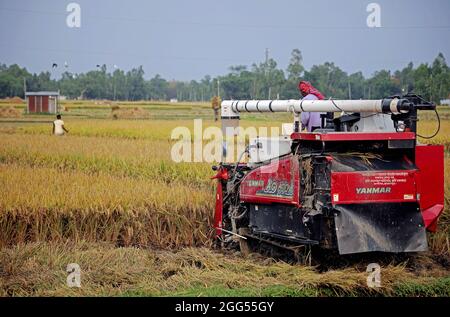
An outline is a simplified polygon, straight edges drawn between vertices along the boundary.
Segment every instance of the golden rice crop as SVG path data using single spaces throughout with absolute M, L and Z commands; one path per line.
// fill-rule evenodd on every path
M 161 296 L 174 295 L 197 296 L 349 296 L 376 295 L 399 296 L 448 296 L 450 281 L 448 277 L 437 276 L 429 271 L 412 273 L 403 265 L 382 265 L 382 288 L 376 289 L 367 287 L 365 268 L 349 268 L 318 273 L 315 268 L 270 261 L 255 257 L 247 259 L 231 254 L 220 254 L 204 248 L 186 248 L 178 252 L 132 248 L 116 248 L 108 244 L 79 242 L 80 243 L 33 243 L 0 249 L 0 265 L 3 274 L 0 274 L 0 296 L 115 296 L 120 295 Z M 66 283 L 67 274 L 65 270 L 68 263 L 79 263 L 82 273 L 81 288 L 67 288 Z
M 173 128 L 180 126 L 192 126 L 192 121 L 177 121 L 173 122 L 161 120 L 162 121 L 152 120 L 105 120 L 101 119 L 69 120 L 63 118 L 66 126 L 70 131 L 69 136 L 103 137 L 136 139 L 159 140 L 170 141 L 170 133 Z M 50 121 L 49 123 L 23 127 L 19 128 L 18 132 L 22 132 L 28 134 L 51 134 L 52 125 Z
M 127 245 L 150 245 L 160 247 L 175 247 L 191 245 L 209 245 L 211 229 L 211 218 L 213 214 L 214 182 L 209 179 L 212 174 L 209 163 L 175 163 L 171 161 L 170 150 L 174 141 L 169 140 L 171 128 L 182 125 L 192 128 L 192 121 L 183 121 L 175 123 L 150 121 L 146 122 L 87 120 L 80 120 L 66 124 L 71 132 L 65 137 L 55 137 L 48 134 L 48 124 L 16 129 L 2 134 L 0 140 L 0 155 L 2 188 L 0 193 L 4 198 L 1 204 L 0 220 L 0 243 L 5 244 L 32 241 L 48 241 L 69 239 L 95 241 L 107 241 Z
M 211 231 L 211 220 L 214 204 L 214 182 L 209 179 L 212 174 L 209 163 L 174 163 L 170 157 L 170 150 L 174 142 L 170 137 L 171 130 L 182 125 L 193 131 L 193 120 L 104 120 L 72 118 L 65 120 L 70 132 L 66 137 L 52 137 L 50 123 L 40 123 L 4 128 L 0 127 L 0 192 L 2 199 L 0 203 L 0 244 L 14 244 L 18 242 L 75 239 L 75 240 L 104 241 L 127 245 L 149 245 L 161 247 L 172 247 L 207 244 Z M 290 114 L 280 114 L 270 121 L 267 115 L 247 115 L 246 120 L 242 120 L 242 126 L 249 127 L 279 126 L 281 122 L 290 122 Z M 449 216 L 447 207 L 441 221 L 441 232 L 432 237 L 430 245 L 439 253 L 448 253 Z M 440 132 L 435 140 L 419 140 L 423 142 L 448 144 L 450 128 L 449 122 L 443 119 Z M 427 135 L 434 131 L 436 121 L 422 120 L 419 124 L 419 133 Z M 449 160 L 446 164 L 446 191 L 447 203 L 450 196 Z M 209 121 L 203 121 L 204 127 L 219 124 Z
M 77 171 L 65 172 L 50 168 L 25 167 L 12 164 L 1 164 L 0 169 L 0 245 L 9 245 L 22 242 L 39 241 L 62 241 L 67 240 L 107 241 L 123 245 L 133 245 L 163 247 L 172 247 L 202 245 L 208 245 L 211 231 L 212 203 L 213 196 L 209 192 L 182 185 L 170 186 L 158 181 L 139 180 L 126 177 L 116 177 L 106 174 L 90 175 Z
M 11 106 L 7 107 L 0 107 L 0 118 L 17 118 L 22 116 L 22 111 L 13 107 L 14 106 Z
M 33 136 L 18 134 L 3 134 L 0 140 L 0 162 L 19 164 L 26 166 L 45 167 L 55 168 L 62 171 L 73 170 L 80 171 L 91 174 L 101 172 L 119 176 L 126 176 L 151 180 L 156 180 L 166 183 L 179 182 L 195 187 L 202 186 L 208 188 L 213 184 L 209 179 L 211 173 L 210 164 L 204 163 L 175 163 L 170 158 L 171 142 L 166 141 L 118 139 L 110 138 L 68 136 L 68 137 L 55 137 L 47 135 L 37 135 Z
M 193 119 L 196 117 L 192 117 L 192 120 L 118 120 L 92 119 L 87 119 L 65 120 L 66 126 L 70 131 L 70 136 L 102 137 L 113 138 L 143 139 L 171 141 L 171 134 L 172 130 L 178 127 L 187 127 L 190 131 L 193 138 L 194 134 L 194 126 Z M 264 114 L 256 121 L 256 117 L 249 121 L 242 120 L 241 127 L 253 127 L 257 128 L 262 127 L 273 126 L 280 127 L 281 122 L 291 122 L 289 115 L 282 114 L 271 120 L 264 119 Z M 15 132 L 35 135 L 40 134 L 51 135 L 52 127 L 51 121 L 45 124 L 36 124 L 18 127 Z M 220 127 L 220 123 L 216 123 L 208 120 L 203 120 L 202 124 L 204 128 L 211 126 Z M 2 129 L 0 125 L 0 133 Z
M 75 119 L 76 115 L 85 116 L 108 117 L 112 105 L 76 101 L 65 103 L 72 117 L 63 116 L 70 133 L 64 137 L 51 136 L 51 117 L 26 115 L 19 119 L 2 120 L 0 124 L 0 296 L 59 295 L 214 295 L 279 296 L 381 295 L 418 296 L 450 295 L 448 272 L 439 267 L 428 256 L 423 256 L 425 269 L 412 272 L 403 265 L 384 265 L 382 269 L 382 289 L 376 290 L 366 287 L 367 274 L 362 266 L 328 271 L 320 274 L 313 267 L 297 266 L 252 256 L 249 260 L 230 254 L 222 255 L 205 248 L 189 248 L 211 246 L 215 182 L 208 178 L 213 174 L 208 163 L 176 163 L 171 160 L 170 151 L 174 141 L 169 138 L 174 127 L 184 126 L 193 131 L 193 118 L 212 115 L 209 105 L 179 104 L 175 106 L 164 104 L 138 104 L 156 118 L 160 114 L 171 120 L 123 120 Z M 440 220 L 438 233 L 430 235 L 429 244 L 435 258 L 446 259 L 450 254 L 450 216 L 448 206 L 450 195 L 450 159 L 448 155 L 450 140 L 450 123 L 443 119 L 440 134 L 433 140 L 418 139 L 422 142 L 447 145 L 445 169 L 446 209 Z M 244 115 L 241 126 L 277 126 L 292 119 L 290 114 L 270 115 Z M 67 288 L 65 266 L 73 261 L 82 267 L 82 289 Z M 419 120 L 419 133 L 428 135 L 434 132 L 436 123 L 431 116 Z M 134 108 L 138 103 L 119 103 L 120 108 Z M 205 119 L 204 127 L 218 124 Z M 32 120 L 39 121 L 48 120 L 48 123 L 25 123 Z M 191 120 L 172 120 L 186 117 Z
M 445 146 L 446 151 L 450 151 L 450 121 L 441 121 L 440 131 L 436 136 L 431 139 L 427 139 L 418 137 L 418 141 L 422 143 L 431 144 L 440 144 Z M 424 136 L 429 136 L 433 135 L 436 130 L 438 126 L 437 121 L 418 121 L 418 134 Z
M 140 107 L 128 108 L 121 108 L 118 106 L 114 106 L 116 107 L 112 107 L 112 110 L 110 116 L 113 119 L 148 119 L 150 115 L 150 113 L 146 110 Z

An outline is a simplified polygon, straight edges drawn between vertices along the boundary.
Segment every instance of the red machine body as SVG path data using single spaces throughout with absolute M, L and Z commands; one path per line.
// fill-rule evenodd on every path
M 341 117 L 335 118 L 328 113 L 322 117 L 321 127 L 313 132 L 293 132 L 290 143 L 274 138 L 269 141 L 284 145 L 282 154 L 271 155 L 268 150 L 273 144 L 256 138 L 247 151 L 250 156 L 249 163 L 221 164 L 215 177 L 218 181 L 215 215 L 216 238 L 226 243 L 249 241 L 295 252 L 303 245 L 318 246 L 325 249 L 337 249 L 341 255 L 368 252 L 419 252 L 428 250 L 426 230 L 433 232 L 437 230 L 438 219 L 444 209 L 444 146 L 418 144 L 416 137 L 417 110 L 435 110 L 435 106 L 417 95 L 409 94 L 402 98 L 394 97 L 383 99 L 378 105 L 382 114 L 346 113 L 341 107 L 352 109 L 367 109 L 377 104 L 370 101 L 342 101 L 339 107 L 332 101 L 325 101 L 317 104 L 332 111 L 336 108 L 342 112 Z M 256 112 L 264 111 L 269 112 L 298 109 L 296 102 L 289 101 L 229 101 L 223 111 L 229 120 L 235 120 L 239 111 Z M 298 118 L 294 123 L 294 130 L 298 131 Z M 299 110 L 305 111 L 300 101 Z
M 225 183 L 228 179 L 228 173 L 227 169 L 221 168 L 217 171 L 216 175 L 211 178 L 212 179 L 216 179 L 218 180 L 217 184 L 216 197 L 215 209 L 214 224 L 215 231 L 217 236 L 221 236 L 222 232 L 223 206 L 223 188 L 222 188 L 224 181 Z
M 296 233 L 294 240 L 302 237 L 303 241 L 325 240 L 327 244 L 336 239 L 342 254 L 371 251 L 421 251 L 426 249 L 425 232 L 419 228 L 424 226 L 431 231 L 436 231 L 437 220 L 444 207 L 444 181 L 443 177 L 444 159 L 444 148 L 439 145 L 415 145 L 415 134 L 410 132 L 399 133 L 294 133 L 291 137 L 299 145 L 296 152 L 272 160 L 268 163 L 248 170 L 239 185 L 239 201 L 250 210 L 249 226 L 264 234 L 270 232 L 274 236 L 296 231 L 285 223 L 287 216 L 292 224 L 300 224 L 300 217 L 294 217 L 297 210 L 309 210 L 313 208 L 310 202 L 303 201 L 304 197 L 313 194 L 302 189 L 302 160 L 298 158 L 309 147 L 330 145 L 332 149 L 350 147 L 356 142 L 367 142 L 371 145 L 385 144 L 388 152 L 390 146 L 395 153 L 404 148 L 407 154 L 395 155 L 390 158 L 394 164 L 385 164 L 385 169 L 372 166 L 371 162 L 362 165 L 364 170 L 345 170 L 351 163 L 342 169 L 342 157 L 337 153 L 324 151 L 322 159 L 324 166 L 328 166 L 329 186 L 316 179 L 315 183 L 317 194 L 322 197 L 329 197 L 330 210 L 339 211 L 339 216 L 334 219 L 336 230 L 347 230 L 357 236 L 366 235 L 360 230 L 367 229 L 367 224 L 361 225 L 356 221 L 361 215 L 358 207 L 366 210 L 364 217 L 374 218 L 377 224 L 371 230 L 378 233 L 363 239 L 370 241 L 376 236 L 397 236 L 399 241 L 403 239 L 408 242 L 392 247 L 388 242 L 376 242 L 377 247 L 366 246 L 367 242 L 362 243 L 349 235 L 342 236 L 339 232 L 335 238 L 324 238 L 323 227 L 320 234 L 306 234 L 313 231 L 307 224 L 302 224 Z M 219 182 L 216 200 L 215 226 L 217 235 L 222 234 L 223 204 L 223 184 Z M 226 182 L 228 178 L 227 170 L 223 168 L 214 177 Z M 407 236 L 398 236 L 404 230 L 400 227 L 408 221 L 415 224 L 405 231 Z M 389 159 L 380 158 L 381 164 L 387 163 Z M 298 214 L 304 219 L 308 212 Z M 378 213 L 383 207 L 387 208 L 386 212 Z M 325 169 L 317 175 L 326 175 Z M 420 206 L 420 213 L 415 213 L 418 208 L 413 206 Z M 305 149 L 299 144 L 308 144 Z M 397 209 L 399 215 L 393 216 Z M 389 229 L 389 223 L 395 224 Z M 415 244 L 416 240 L 423 242 Z
M 437 229 L 437 221 L 444 209 L 444 146 L 440 145 L 416 145 L 416 165 L 418 169 L 416 176 L 417 182 L 417 190 L 419 197 L 420 208 L 423 216 L 426 228 L 431 232 L 435 232 Z
M 416 168 L 409 170 L 400 170 L 357 172 L 331 172 L 331 195 L 333 204 L 357 204 L 399 202 L 419 202 L 425 225 L 431 231 L 436 231 L 437 220 L 444 208 L 444 147 L 440 145 L 416 145 Z M 299 196 L 299 181 L 300 183 L 298 160 L 292 154 L 273 161 L 269 164 L 253 170 L 248 173 L 240 186 L 240 197 L 242 202 L 265 204 L 280 203 L 301 207 Z M 350 133 L 346 134 L 294 133 L 292 139 L 322 141 L 369 140 L 373 141 L 386 140 L 415 140 L 415 133 L 408 132 L 404 133 Z M 220 207 L 217 212 L 221 213 Z
M 409 171 L 387 171 L 365 172 L 331 172 L 331 197 L 334 204 L 359 204 L 375 202 L 383 203 L 388 202 L 393 202 L 416 201 L 417 193 L 416 191 L 415 170 Z
M 299 175 L 298 160 L 293 159 L 292 155 L 275 160 L 271 164 L 263 166 L 248 173 L 244 180 L 240 186 L 240 197 L 243 202 L 254 203 L 265 203 L 263 204 L 279 203 L 300 206 L 299 201 Z

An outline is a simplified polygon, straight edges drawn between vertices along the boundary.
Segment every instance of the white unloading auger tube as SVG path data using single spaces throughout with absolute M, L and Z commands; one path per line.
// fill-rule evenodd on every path
M 222 119 L 239 119 L 239 113 L 244 112 L 256 113 L 259 112 L 291 112 L 295 114 L 303 112 L 362 112 L 385 113 L 393 114 L 408 113 L 413 105 L 407 99 L 391 98 L 383 98 L 385 99 L 373 100 L 302 100 L 224 100 L 221 104 L 221 113 Z

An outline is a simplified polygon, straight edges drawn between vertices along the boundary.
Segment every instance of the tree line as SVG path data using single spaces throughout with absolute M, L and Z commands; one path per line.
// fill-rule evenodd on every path
M 24 98 L 24 88 L 28 91 L 38 91 L 47 90 L 58 91 L 67 98 L 125 100 L 165 100 L 176 99 L 180 101 L 208 101 L 218 93 L 224 99 L 292 99 L 299 98 L 297 86 L 300 79 L 308 80 L 327 96 L 339 99 L 372 99 L 410 92 L 421 94 L 427 99 L 438 103 L 442 99 L 448 98 L 450 91 L 450 71 L 443 54 L 439 53 L 431 64 L 423 63 L 415 67 L 412 62 L 402 69 L 397 71 L 381 70 L 374 73 L 371 77 L 367 78 L 360 72 L 349 74 L 331 62 L 312 66 L 309 71 L 304 68 L 301 50 L 293 49 L 289 64 L 285 70 L 279 68 L 275 60 L 270 58 L 262 62 L 253 64 L 249 67 L 244 65 L 230 66 L 228 74 L 213 78 L 207 74 L 202 80 L 180 81 L 175 80 L 169 81 L 159 75 L 147 80 L 142 66 L 126 71 L 118 69 L 108 73 L 106 65 L 98 65 L 96 70 L 78 74 L 65 71 L 58 80 L 54 79 L 48 71 L 33 74 L 16 64 L 10 65 L 0 64 L 0 98 L 19 96 Z

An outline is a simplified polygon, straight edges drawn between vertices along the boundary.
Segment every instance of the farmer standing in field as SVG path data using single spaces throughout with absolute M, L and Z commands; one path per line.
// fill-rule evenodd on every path
M 69 132 L 64 126 L 64 122 L 65 121 L 61 120 L 61 116 L 59 113 L 56 117 L 57 119 L 53 122 L 53 126 L 52 133 L 57 136 L 60 136 L 64 135 L 64 132 Z
M 219 112 L 221 100 L 220 101 L 220 97 L 216 96 L 214 96 L 211 101 L 213 110 L 214 112 L 214 121 L 218 121 Z
M 321 119 L 320 115 L 324 113 L 316 112 L 301 112 L 301 118 L 302 126 L 306 128 L 308 132 L 312 132 L 316 129 L 321 127 Z M 310 84 L 308 81 L 300 81 L 298 88 L 303 96 L 302 100 L 324 100 L 324 95 Z

